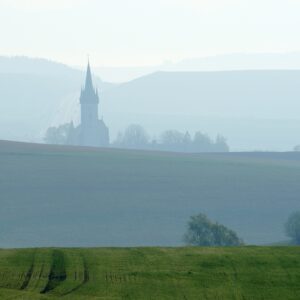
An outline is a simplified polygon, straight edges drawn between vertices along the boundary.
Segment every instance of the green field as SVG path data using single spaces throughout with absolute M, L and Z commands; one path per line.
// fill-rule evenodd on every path
M 275 300 L 300 299 L 300 249 L 296 247 L 244 247 L 242 248 L 111 248 L 71 249 L 57 248 L 6 250 L 0 250 L 0 299 L 7 299 L 82 299 L 213 299 L 242 299 L 265 299 Z
M 248 244 L 270 244 L 286 240 L 284 233 L 284 224 L 291 212 L 300 209 L 300 153 L 256 153 L 182 154 L 140 151 L 70 147 L 17 143 L 0 141 L 0 247 L 5 248 L 49 247 L 166 246 L 182 246 L 187 222 L 190 216 L 201 212 L 207 214 L 210 219 L 217 221 L 233 229 Z

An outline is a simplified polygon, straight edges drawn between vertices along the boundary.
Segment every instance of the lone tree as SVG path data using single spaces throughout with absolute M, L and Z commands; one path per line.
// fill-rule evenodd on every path
M 243 241 L 239 238 L 235 232 L 218 223 L 214 223 L 208 219 L 208 217 L 204 214 L 199 214 L 191 217 L 188 223 L 188 228 L 187 232 L 184 237 L 185 242 L 189 245 L 198 246 L 239 246 L 243 244 Z
M 293 242 L 298 245 L 300 245 L 300 211 L 299 211 L 292 213 L 289 217 L 287 223 L 286 221 L 285 227 L 286 235 L 292 238 Z

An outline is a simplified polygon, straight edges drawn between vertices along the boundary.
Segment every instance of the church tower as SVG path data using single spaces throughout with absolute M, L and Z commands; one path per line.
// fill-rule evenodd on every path
M 90 64 L 88 63 L 86 75 L 85 85 L 84 89 L 81 90 L 80 100 L 81 108 L 81 123 L 82 127 L 87 128 L 87 129 L 93 127 L 97 123 L 98 119 L 98 110 L 99 98 L 97 90 L 94 89 L 92 81 L 92 77 L 91 73 Z
M 98 120 L 98 113 L 99 97 L 97 89 L 95 89 L 93 85 L 92 78 L 91 69 L 88 61 L 85 84 L 84 88 L 81 91 L 80 99 L 81 111 L 81 122 L 80 129 L 79 144 L 85 146 L 92 146 L 96 147 L 103 146 L 107 146 L 109 143 L 109 136 L 108 129 L 102 120 Z

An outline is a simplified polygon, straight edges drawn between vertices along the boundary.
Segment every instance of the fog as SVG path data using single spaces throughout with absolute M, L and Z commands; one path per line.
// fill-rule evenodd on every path
M 129 124 L 141 124 L 152 138 L 157 138 L 162 131 L 170 129 L 193 132 L 200 131 L 214 137 L 219 133 L 226 137 L 232 151 L 250 151 L 255 150 L 272 151 L 289 151 L 300 142 L 297 135 L 300 129 L 300 119 L 298 118 L 300 73 L 296 70 L 263 70 L 241 71 L 237 70 L 218 72 L 179 72 L 171 71 L 155 72 L 124 83 L 111 83 L 105 82 L 95 75 L 93 79 L 100 95 L 99 116 L 103 117 L 109 128 L 111 141 L 115 139 L 119 131 L 124 131 Z M 80 111 L 79 98 L 85 75 L 84 71 L 47 60 L 21 57 L 11 58 L 1 57 L 0 62 L 1 69 L 0 74 L 1 79 L 0 104 L 2 116 L 0 120 L 0 139 L 36 142 L 43 142 L 43 138 L 48 127 L 60 125 L 72 121 L 78 125 Z
M 232 230 L 248 244 L 286 243 L 284 225 L 290 214 L 299 209 L 300 147 L 300 58 L 299 19 L 300 1 L 288 0 L 213 0 L 209 1 L 179 0 L 128 1 L 68 0 L 0 0 L 0 242 L 0 247 L 80 246 L 182 246 L 187 223 L 191 216 L 202 213 L 220 225 L 211 227 L 217 236 L 220 229 Z

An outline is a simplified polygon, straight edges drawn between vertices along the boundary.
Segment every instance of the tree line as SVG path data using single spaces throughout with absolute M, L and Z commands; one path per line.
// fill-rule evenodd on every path
M 176 130 L 167 130 L 161 133 L 158 138 L 152 138 L 142 126 L 138 124 L 131 124 L 123 132 L 119 132 L 115 140 L 110 145 L 111 147 L 118 148 L 129 149 L 152 150 L 164 151 L 197 153 L 200 152 L 229 152 L 229 147 L 226 140 L 223 136 L 219 135 L 214 139 L 199 131 L 195 132 L 193 136 L 188 132 L 183 132 Z M 46 143 L 53 144 L 72 145 L 72 133 L 74 129 L 73 123 L 69 123 L 54 127 L 48 128 L 44 139 Z
M 161 133 L 158 138 L 152 138 L 142 126 L 137 124 L 129 125 L 124 132 L 120 132 L 115 140 L 112 144 L 112 147 L 132 149 L 144 149 L 180 152 L 229 152 L 229 147 L 224 137 L 220 135 L 217 136 L 215 140 L 198 130 L 192 137 L 188 131 L 184 133 L 177 130 L 167 130 Z

